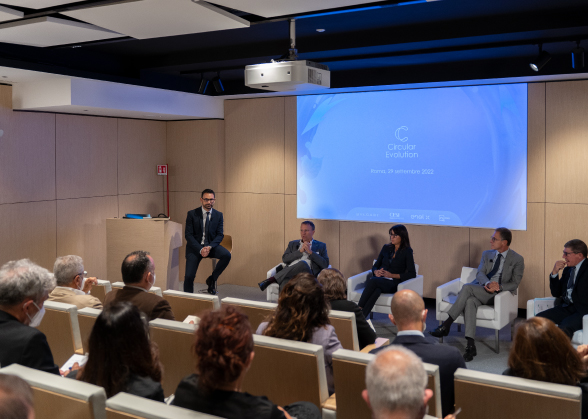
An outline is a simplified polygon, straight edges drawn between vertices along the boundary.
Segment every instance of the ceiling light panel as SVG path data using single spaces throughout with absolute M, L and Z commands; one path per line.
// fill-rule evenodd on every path
M 260 16 L 270 18 L 268 17 L 282 16 L 310 12 L 321 10 L 333 9 L 357 5 L 362 5 L 368 3 L 372 3 L 384 0 L 322 0 L 320 1 L 314 0 L 223 0 L 210 0 L 214 3 L 220 5 Z
M 18 19 L 22 18 L 24 15 L 24 13 L 19 11 L 15 10 L 2 6 L 0 6 L 0 22 Z
M 121 37 L 121 35 L 107 30 L 83 23 L 69 21 L 61 19 L 49 17 L 38 18 L 18 21 L 4 24 L 0 24 L 0 42 L 40 47 L 46 47 L 60 45 L 86 42 Z
M 138 39 L 145 39 L 240 28 L 249 27 L 249 22 L 221 9 L 204 2 L 194 2 L 190 0 L 139 0 L 66 12 L 62 14 Z
M 26 8 L 37 9 L 41 9 L 73 3 L 80 0 L 2 0 L 1 3 L 3 4 L 17 6 Z

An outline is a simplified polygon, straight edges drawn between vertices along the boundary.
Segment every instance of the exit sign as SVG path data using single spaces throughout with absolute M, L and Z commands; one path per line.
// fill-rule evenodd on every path
M 157 173 L 158 175 L 167 176 L 168 172 L 168 166 L 167 164 L 165 165 L 157 165 Z

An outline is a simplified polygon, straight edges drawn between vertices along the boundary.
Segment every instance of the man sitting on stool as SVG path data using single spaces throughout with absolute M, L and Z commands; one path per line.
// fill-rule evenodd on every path
M 466 329 L 465 334 L 467 342 L 466 350 L 463 357 L 466 362 L 472 361 L 477 354 L 474 338 L 475 338 L 477 310 L 480 305 L 493 305 L 495 295 L 502 291 L 516 291 L 522 279 L 524 270 L 524 258 L 509 248 L 512 238 L 512 233 L 507 228 L 501 227 L 496 229 L 491 239 L 491 250 L 484 251 L 478 270 L 475 281 L 463 286 L 456 301 L 448 312 L 449 317 L 444 323 L 433 331 L 428 333 L 439 338 L 448 335 L 451 325 L 459 315 L 463 313 Z
M 287 266 L 277 272 L 274 276 L 262 281 L 258 284 L 262 292 L 271 284 L 277 282 L 281 291 L 290 279 L 300 273 L 306 272 L 317 276 L 321 270 L 329 267 L 329 260 L 327 252 L 326 244 L 312 239 L 315 232 L 315 225 L 310 221 L 303 221 L 301 224 L 301 239 L 291 241 L 283 255 L 282 260 Z
M 540 313 L 536 316 L 548 318 L 558 325 L 571 339 L 575 331 L 583 329 L 582 320 L 583 316 L 588 314 L 588 263 L 584 263 L 586 259 L 588 251 L 587 245 L 582 240 L 574 239 L 565 243 L 563 253 L 564 261 L 560 260 L 556 262 L 550 276 L 550 288 L 552 296 L 556 297 L 556 306 Z M 564 269 L 560 280 L 558 272 Z

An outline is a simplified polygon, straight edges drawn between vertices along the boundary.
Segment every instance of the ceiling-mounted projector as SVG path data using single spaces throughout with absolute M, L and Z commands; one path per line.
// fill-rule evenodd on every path
M 245 67 L 245 85 L 252 88 L 273 91 L 290 91 L 311 90 L 330 87 L 330 73 L 328 67 L 325 65 L 305 60 L 299 61 L 283 61 L 263 64 L 251 65 Z

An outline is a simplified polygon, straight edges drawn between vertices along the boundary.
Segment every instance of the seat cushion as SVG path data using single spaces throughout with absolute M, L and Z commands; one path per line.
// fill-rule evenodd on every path
M 390 307 L 392 299 L 395 294 L 381 294 L 375 304 L 377 306 L 385 306 Z M 348 299 L 355 302 L 359 302 L 361 296 L 365 288 L 366 287 L 362 287 L 355 290 L 351 292 Z
M 477 315 L 477 319 L 490 320 L 494 320 L 495 316 L 495 311 L 493 306 L 483 305 L 478 307 Z M 439 312 L 447 312 L 452 306 L 452 304 L 443 301 L 439 303 Z

